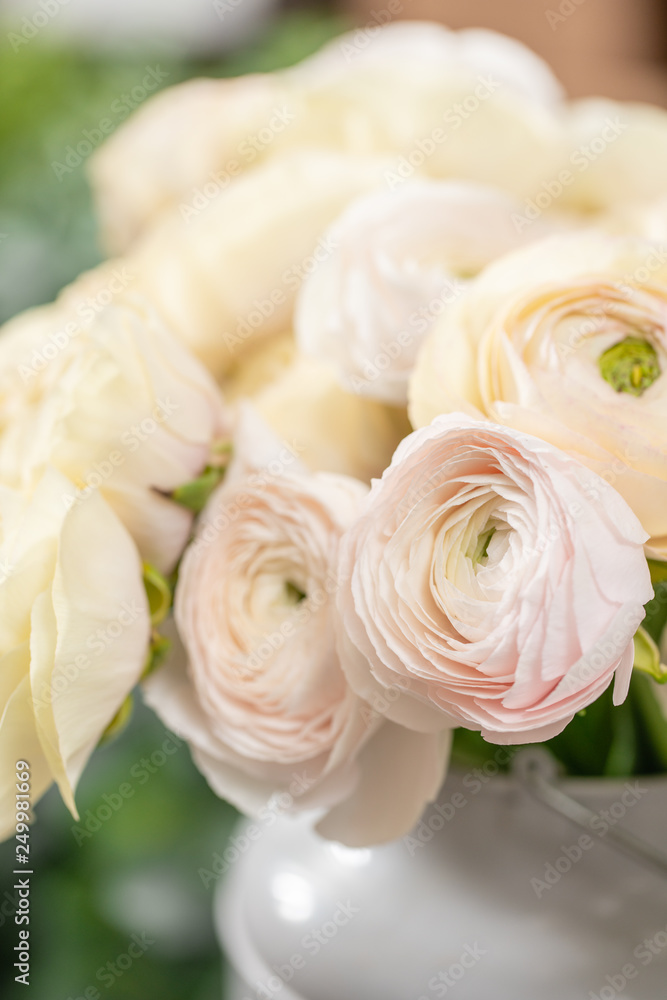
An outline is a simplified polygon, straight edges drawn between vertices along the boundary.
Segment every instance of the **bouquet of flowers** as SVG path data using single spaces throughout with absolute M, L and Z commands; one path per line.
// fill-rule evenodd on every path
M 214 792 L 257 816 L 278 795 L 288 811 L 311 810 L 322 835 L 357 847 L 408 833 L 443 782 L 452 746 L 472 755 L 488 744 L 520 745 L 545 741 L 573 772 L 611 774 L 667 770 L 667 722 L 660 648 L 667 604 L 667 112 L 596 99 L 568 103 L 548 67 L 516 41 L 479 29 L 455 33 L 427 23 L 372 26 L 344 36 L 301 64 L 280 73 L 186 82 L 150 98 L 92 157 L 90 174 L 108 260 L 67 287 L 56 301 L 7 322 L 0 338 L 0 710 L 2 835 L 14 830 L 16 761 L 28 762 L 35 798 L 55 782 L 74 816 L 76 783 L 97 744 L 123 728 L 138 683 L 148 704 L 188 745 Z

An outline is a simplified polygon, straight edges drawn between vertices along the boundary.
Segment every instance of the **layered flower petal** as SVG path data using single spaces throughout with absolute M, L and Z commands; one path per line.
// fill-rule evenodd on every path
M 127 531 L 107 503 L 97 493 L 85 504 L 75 503 L 76 487 L 57 470 L 48 467 L 30 498 L 3 486 L 0 490 L 1 537 L 0 546 L 0 746 L 3 750 L 0 777 L 0 836 L 7 836 L 15 824 L 15 763 L 20 759 L 29 762 L 33 803 L 55 780 L 68 807 L 76 815 L 74 791 L 82 770 L 109 723 L 141 675 L 148 649 L 150 620 L 139 555 Z
M 535 434 L 580 458 L 615 487 L 636 513 L 651 538 L 650 545 L 656 553 L 667 554 L 667 258 L 662 248 L 643 240 L 586 233 L 577 236 L 557 236 L 506 256 L 481 274 L 434 327 L 419 353 L 409 390 L 411 419 L 417 427 L 429 423 L 436 414 L 458 410 L 482 414 L 497 422 Z
M 407 401 L 407 385 L 419 347 L 434 322 L 453 303 L 472 277 L 500 255 L 550 233 L 556 226 L 544 221 L 518 232 L 515 221 L 522 204 L 500 190 L 469 182 L 421 182 L 409 184 L 395 191 L 370 194 L 352 203 L 327 233 L 335 250 L 306 281 L 297 300 L 295 323 L 297 342 L 303 352 L 331 363 L 345 389 L 402 407 Z
M 616 700 L 625 698 L 633 661 L 633 637 L 652 591 L 642 545 L 647 535 L 618 493 L 583 465 L 534 437 L 458 414 L 440 417 L 402 441 L 387 472 L 373 484 L 362 515 L 346 533 L 341 546 L 338 604 L 343 626 L 339 634 L 341 657 L 350 685 L 366 699 L 382 691 L 398 692 L 385 713 L 395 721 L 426 734 L 455 724 L 478 730 L 492 743 L 518 743 L 545 740 L 559 733 L 578 711 L 594 701 L 616 676 Z
M 206 508 L 194 540 L 181 563 L 174 615 L 186 657 L 175 659 L 146 682 L 147 702 L 192 745 L 194 759 L 215 791 L 248 812 L 260 815 L 273 795 L 291 795 L 290 808 L 330 810 L 343 802 L 342 812 L 327 820 L 338 839 L 354 844 L 393 838 L 409 829 L 426 802 L 435 795 L 443 777 L 448 745 L 440 739 L 416 739 L 397 728 L 387 730 L 383 716 L 355 694 L 345 679 L 336 644 L 338 621 L 334 600 L 339 541 L 344 530 L 354 521 L 368 488 L 352 478 L 325 473 L 309 474 L 286 449 L 274 441 L 252 411 L 245 411 L 236 438 L 237 455 L 227 477 Z M 377 792 L 375 813 L 370 818 L 357 800 L 366 781 L 378 782 L 383 752 L 372 747 L 377 737 L 385 748 L 406 746 L 405 779 L 391 794 Z
M 152 310 L 137 300 L 103 309 L 88 320 L 72 302 L 83 303 L 69 289 L 61 302 L 25 313 L 6 324 L 0 342 L 0 479 L 9 486 L 31 491 L 48 465 L 55 466 L 78 487 L 73 502 L 84 503 L 99 489 L 135 539 L 144 558 L 166 572 L 172 569 L 188 539 L 192 515 L 166 496 L 178 486 L 196 477 L 208 463 L 213 442 L 229 429 L 220 393 L 209 374 L 166 330 Z

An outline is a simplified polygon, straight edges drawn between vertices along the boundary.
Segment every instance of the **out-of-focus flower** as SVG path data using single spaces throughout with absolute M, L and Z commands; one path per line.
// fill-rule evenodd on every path
M 333 220 L 353 198 L 382 184 L 383 161 L 319 152 L 304 152 L 277 158 L 242 177 L 233 186 L 219 191 L 186 221 L 178 213 L 167 218 L 136 246 L 125 262 L 134 276 L 131 290 L 142 293 L 160 313 L 173 331 L 216 377 L 222 377 L 234 366 L 242 352 L 260 337 L 283 332 L 291 327 L 294 301 L 303 281 L 327 259 L 335 247 L 322 235 Z
M 618 102 L 605 99 L 588 99 L 573 102 L 568 107 L 565 118 L 568 153 L 566 165 L 571 179 L 564 187 L 559 200 L 563 208 L 570 208 L 582 213 L 602 213 L 616 210 L 625 203 L 641 199 L 649 201 L 663 197 L 667 191 L 665 172 L 667 168 L 667 110 L 649 105 Z
M 519 42 L 493 32 L 476 29 L 456 33 L 434 23 L 400 22 L 379 27 L 371 35 L 353 32 L 337 38 L 312 58 L 278 74 L 219 81 L 198 81 L 169 89 L 149 101 L 98 150 L 92 162 L 91 175 L 101 217 L 104 243 L 114 251 L 123 250 L 169 206 L 195 211 L 211 199 L 210 190 L 236 185 L 241 174 L 290 150 L 325 149 L 349 155 L 377 155 L 394 157 L 386 178 L 393 187 L 416 173 L 493 183 L 517 195 L 528 197 L 560 166 L 567 149 L 562 121 L 562 90 L 546 63 Z
M 85 506 L 98 489 L 133 536 L 144 558 L 165 572 L 173 568 L 187 540 L 192 520 L 191 512 L 171 501 L 167 494 L 197 476 L 208 463 L 213 442 L 229 431 L 220 393 L 205 369 L 172 337 L 149 308 L 138 302 L 113 305 L 89 316 L 71 287 L 57 303 L 26 312 L 4 326 L 0 340 L 0 478 L 5 485 L 31 492 L 49 465 L 57 468 L 76 485 L 69 502 Z
M 494 188 L 467 182 L 419 182 L 409 184 L 395 192 L 373 193 L 353 202 L 327 233 L 336 249 L 306 281 L 297 300 L 295 326 L 301 351 L 332 363 L 344 388 L 397 405 L 406 405 L 408 380 L 420 345 L 436 318 L 446 310 L 473 276 L 501 254 L 554 231 L 555 225 L 542 221 L 520 231 L 515 221 L 523 206 L 515 199 Z
M 274 432 L 284 440 L 298 442 L 302 461 L 313 471 L 329 471 L 351 476 L 366 482 L 383 472 L 399 442 L 410 430 L 405 411 L 349 393 L 342 389 L 330 367 L 316 360 L 298 356 L 280 375 L 252 397 L 255 407 Z
M 89 174 L 95 195 L 98 220 L 104 245 L 110 255 L 126 252 L 138 236 L 154 222 L 165 208 L 190 200 L 207 204 L 211 192 L 222 190 L 259 155 L 256 146 L 251 141 L 253 134 L 265 128 L 270 116 L 284 106 L 285 94 L 279 77 L 274 74 L 255 74 L 231 79 L 194 79 L 162 91 L 138 109 L 89 159 Z

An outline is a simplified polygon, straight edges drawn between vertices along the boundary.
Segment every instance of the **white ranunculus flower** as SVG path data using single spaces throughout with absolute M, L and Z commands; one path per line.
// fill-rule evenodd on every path
M 663 197 L 648 201 L 637 201 L 633 199 L 625 202 L 619 202 L 611 208 L 602 220 L 606 230 L 615 235 L 628 235 L 642 238 L 661 245 L 661 250 L 666 253 L 667 245 L 667 193 Z
M 615 211 L 626 202 L 642 199 L 650 201 L 667 195 L 667 110 L 646 104 L 620 102 L 604 99 L 584 99 L 569 105 L 565 121 L 568 150 L 567 166 L 573 179 L 564 188 L 559 202 L 563 207 L 589 213 Z
M 519 232 L 514 222 L 522 207 L 518 201 L 495 188 L 464 181 L 424 181 L 406 185 L 394 192 L 373 193 L 354 201 L 328 231 L 335 250 L 306 281 L 297 300 L 295 324 L 298 344 L 303 352 L 332 363 L 345 389 L 398 405 L 407 404 L 407 384 L 420 345 L 436 318 L 444 312 L 466 285 L 483 267 L 506 252 L 552 232 L 556 226 L 542 221 Z
M 239 357 L 221 382 L 226 401 L 231 405 L 242 399 L 253 398 L 280 378 L 296 362 L 297 350 L 294 336 L 291 330 L 283 333 L 261 338 L 251 344 Z
M 98 488 L 133 536 L 144 558 L 166 572 L 177 562 L 189 534 L 193 515 L 164 495 L 198 476 L 209 461 L 212 443 L 228 431 L 221 396 L 210 375 L 169 333 L 151 311 L 138 302 L 108 307 L 90 319 L 74 305 L 79 301 L 73 285 L 56 304 L 28 311 L 5 325 L 0 338 L 0 479 L 5 485 L 31 491 L 49 464 L 57 468 L 77 485 L 74 503 L 84 503 Z M 82 287 L 89 290 L 91 279 L 84 276 Z
M 132 290 L 145 295 L 180 339 L 216 376 L 224 376 L 236 363 L 240 354 L 257 338 L 290 329 L 295 298 L 303 280 L 328 258 L 334 248 L 323 232 L 354 197 L 381 186 L 384 161 L 313 151 L 279 157 L 255 169 L 184 218 L 176 212 L 137 245 L 125 262 L 134 276 Z
M 400 22 L 377 28 L 372 37 L 362 30 L 341 36 L 309 60 L 277 74 L 242 77 L 236 80 L 199 80 L 168 89 L 149 101 L 94 154 L 91 171 L 106 244 L 114 251 L 126 249 L 134 237 L 150 228 L 162 211 L 179 206 L 188 218 L 208 203 L 215 191 L 237 186 L 245 173 L 291 150 L 325 149 L 347 155 L 391 155 L 396 184 L 417 172 L 494 183 L 522 197 L 530 197 L 559 166 L 567 152 L 561 120 L 562 89 L 545 63 L 519 42 L 496 33 L 474 29 L 455 33 L 438 24 Z
M 253 74 L 232 79 L 193 79 L 164 90 L 143 104 L 90 158 L 88 165 L 104 247 L 113 254 L 126 252 L 139 235 L 155 222 L 162 211 L 180 202 L 199 197 L 206 199 L 206 191 L 225 188 L 257 159 L 270 133 L 270 123 L 285 107 L 285 89 L 277 74 Z
M 366 29 L 361 28 L 350 31 L 329 42 L 316 53 L 289 70 L 287 75 L 305 84 L 324 84 L 337 81 L 369 69 L 392 70 L 410 75 L 421 74 L 431 77 L 436 72 L 449 79 L 471 72 L 492 74 L 516 94 L 547 108 L 559 107 L 565 93 L 546 62 L 518 40 L 487 29 L 469 29 L 453 31 L 438 23 L 425 21 L 398 21 Z
M 334 472 L 354 477 L 365 482 L 382 473 L 399 442 L 411 430 L 404 411 L 342 390 L 331 368 L 321 362 L 298 355 L 293 362 L 272 381 L 251 397 L 258 412 L 277 435 L 285 441 L 298 443 L 301 459 L 311 471 Z
M 649 545 L 658 554 L 667 555 L 667 256 L 661 248 L 641 240 L 593 234 L 554 237 L 504 257 L 481 274 L 436 325 L 422 347 L 410 384 L 410 413 L 414 426 L 424 426 L 440 413 L 463 410 L 536 435 L 577 456 L 617 488 L 651 536 Z
M 251 400 L 254 407 L 275 435 L 295 448 L 305 466 L 312 471 L 331 472 L 354 477 L 366 483 L 383 472 L 400 440 L 410 430 L 405 411 L 351 394 L 342 389 L 330 368 L 321 362 L 298 354 L 291 333 L 261 338 L 243 354 L 222 384 L 226 400 L 232 409 L 243 406 L 243 401 Z
M 336 569 L 340 536 L 355 518 L 368 488 L 347 476 L 308 473 L 290 451 L 268 436 L 256 416 L 244 409 L 235 442 L 236 457 L 225 480 L 206 507 L 193 542 L 181 563 L 174 614 L 188 663 L 177 657 L 145 682 L 147 700 L 165 722 L 189 740 L 194 759 L 215 791 L 244 811 L 261 817 L 275 796 L 289 796 L 288 809 L 326 809 L 319 829 L 326 835 L 355 846 L 391 839 L 409 831 L 427 802 L 435 796 L 443 777 L 448 741 L 444 736 L 413 733 L 384 719 L 349 689 L 336 650 L 337 618 L 333 596 L 337 588 Z
M 301 90 L 302 106 L 289 130 L 283 133 L 276 148 L 313 143 L 347 151 L 393 155 L 393 166 L 387 173 L 387 182 L 394 188 L 416 174 L 474 180 L 494 184 L 516 195 L 530 196 L 544 178 L 557 170 L 566 151 L 561 105 L 562 89 L 545 63 L 519 42 L 493 32 L 477 30 L 452 32 L 438 24 L 399 22 L 379 28 L 367 45 L 357 43 L 355 31 L 332 42 L 321 53 L 288 72 L 293 88 Z
M 16 761 L 30 764 L 31 802 L 35 802 L 55 780 L 69 809 L 76 815 L 73 792 L 86 762 L 131 689 L 139 679 L 147 655 L 150 625 L 140 557 L 129 535 L 107 503 L 97 494 L 84 504 L 75 503 L 77 487 L 53 468 L 47 468 L 29 497 L 2 484 L 0 496 L 0 839 L 15 829 Z

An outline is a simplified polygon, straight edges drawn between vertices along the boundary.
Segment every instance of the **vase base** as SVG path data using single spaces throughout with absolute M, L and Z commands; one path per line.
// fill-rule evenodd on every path
M 565 996 L 599 1000 L 655 1000 L 663 995 L 667 964 L 667 882 L 611 848 L 604 836 L 617 823 L 659 846 L 667 810 L 667 781 L 663 778 L 624 782 L 576 779 L 563 786 L 596 812 L 598 832 L 589 834 L 532 799 L 512 777 L 484 781 L 482 772 L 449 777 L 437 804 L 429 808 L 409 838 L 373 849 L 352 850 L 324 841 L 314 833 L 306 819 L 282 819 L 268 828 L 255 823 L 255 843 L 241 827 L 233 851 L 224 852 L 231 865 L 216 899 L 216 919 L 223 948 L 240 977 L 233 982 L 230 1000 L 431 1000 L 452 995 L 458 1000 L 562 1000 Z

